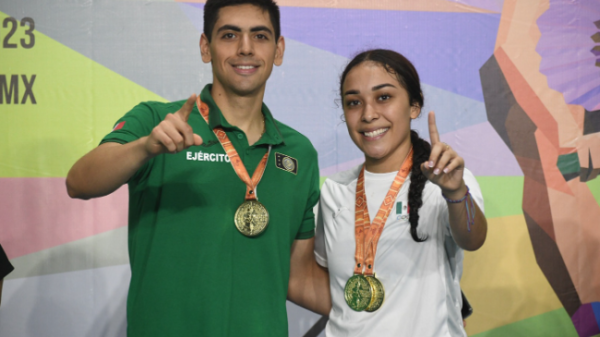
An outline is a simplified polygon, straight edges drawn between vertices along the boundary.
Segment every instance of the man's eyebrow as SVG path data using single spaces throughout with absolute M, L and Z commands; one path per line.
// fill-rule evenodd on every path
M 230 30 L 238 32 L 240 32 L 242 31 L 240 27 L 232 25 L 222 25 L 217 31 L 217 33 L 222 32 L 220 31 Z
M 396 88 L 395 87 L 394 85 L 389 83 L 384 83 L 386 84 L 382 84 L 372 87 L 372 91 L 376 91 L 385 87 L 392 87 Z
M 237 32 L 241 32 L 243 30 L 239 27 L 234 25 L 232 25 L 227 24 L 222 26 L 217 30 L 217 33 L 224 31 L 229 30 Z M 266 26 L 255 26 L 257 27 L 252 27 L 249 32 L 266 32 L 270 34 L 270 35 L 274 35 L 271 29 Z
M 250 30 L 250 32 L 258 32 L 263 31 L 267 32 L 272 35 L 273 35 L 273 32 L 266 26 L 255 26 L 257 27 L 252 27 Z

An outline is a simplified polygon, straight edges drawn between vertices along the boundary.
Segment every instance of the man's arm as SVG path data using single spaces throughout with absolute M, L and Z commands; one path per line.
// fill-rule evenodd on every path
M 150 159 L 149 155 L 145 151 L 146 136 L 133 142 L 122 145 L 118 143 L 104 143 L 91 151 L 76 162 L 68 173 L 66 182 L 68 195 L 73 198 L 87 199 L 106 195 L 111 193 L 128 181 L 138 169 Z
M 163 153 L 177 153 L 193 145 L 202 145 L 202 139 L 194 133 L 187 121 L 196 101 L 196 95 L 192 95 L 186 102 L 179 111 L 167 115 L 164 120 L 155 127 L 149 135 L 132 142 L 123 145 L 116 143 L 104 143 L 84 156 L 76 162 L 68 173 L 66 183 L 69 196 L 73 198 L 87 199 L 106 195 L 111 193 L 127 182 L 140 168 L 152 158 Z
M 327 269 L 317 264 L 314 255 L 314 244 L 315 238 L 301 240 L 295 240 L 291 248 L 290 276 L 288 290 L 288 299 L 294 303 L 321 315 L 328 316 L 332 306 L 331 301 L 329 282 L 329 275 Z

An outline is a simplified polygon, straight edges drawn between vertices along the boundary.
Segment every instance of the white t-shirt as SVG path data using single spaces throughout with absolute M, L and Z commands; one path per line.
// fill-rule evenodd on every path
M 332 306 L 326 330 L 326 337 L 369 336 L 379 337 L 388 336 L 425 337 L 455 336 L 466 337 L 460 312 L 462 304 L 460 285 L 462 270 L 463 251 L 452 238 L 449 226 L 447 203 L 443 198 L 439 187 L 429 182 L 425 185 L 422 198 L 423 204 L 419 211 L 420 217 L 418 228 L 419 235 L 428 237 L 426 241 L 418 243 L 411 238 L 407 207 L 410 174 L 398 194 L 396 203 L 390 213 L 379 241 L 376 253 L 374 271 L 385 288 L 385 299 L 380 309 L 374 312 L 356 312 L 347 305 L 344 298 L 344 288 L 347 281 L 353 274 L 355 261 L 355 200 L 356 184 L 362 164 L 354 169 L 336 174 L 327 179 L 322 187 L 318 213 L 315 252 L 317 263 L 329 269 Z M 380 174 L 365 172 L 365 190 L 371 222 L 375 216 L 397 172 Z M 483 200 L 479 186 L 471 172 L 465 169 L 464 178 L 474 200 L 483 212 Z

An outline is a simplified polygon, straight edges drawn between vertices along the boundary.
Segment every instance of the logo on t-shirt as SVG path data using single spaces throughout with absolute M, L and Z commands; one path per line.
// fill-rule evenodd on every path
M 276 167 L 288 172 L 295 174 L 297 174 L 298 168 L 298 164 L 297 159 L 291 157 L 280 153 L 275 153 Z
M 410 209 L 407 203 L 403 202 L 397 202 L 396 204 L 396 208 L 397 220 L 408 220 L 409 217 L 409 213 Z
M 197 152 L 193 151 L 187 151 L 186 156 L 187 161 L 193 161 L 216 162 L 224 162 L 229 163 L 230 159 L 227 154 L 219 153 L 207 153 L 200 151 Z

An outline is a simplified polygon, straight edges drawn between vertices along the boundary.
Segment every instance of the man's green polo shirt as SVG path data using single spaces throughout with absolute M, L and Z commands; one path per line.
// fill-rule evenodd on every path
M 201 93 L 201 98 L 209 107 L 209 127 L 195 107 L 188 121 L 194 132 L 202 137 L 204 145 L 192 147 L 179 153 L 159 155 L 148 162 L 129 180 L 129 251 L 132 274 L 127 305 L 128 336 L 157 336 L 288 336 L 286 298 L 289 278 L 291 245 L 295 239 L 311 238 L 314 234 L 314 207 L 319 197 L 319 175 L 316 151 L 307 138 L 291 128 L 273 119 L 267 107 L 263 103 L 266 130 L 258 142 L 249 147 L 245 133 L 227 122 L 211 97 L 209 84 Z M 258 199 L 269 210 L 270 222 L 264 233 L 252 239 L 239 233 L 234 224 L 234 213 L 244 200 L 246 187 L 236 174 L 212 130 L 218 124 L 223 127 L 239 154 L 250 176 L 271 145 L 271 150 L 265 172 L 257 188 Z M 184 101 L 170 103 L 146 102 L 135 107 L 117 122 L 115 129 L 101 141 L 127 143 L 149 134 L 168 114 L 179 110 Z

